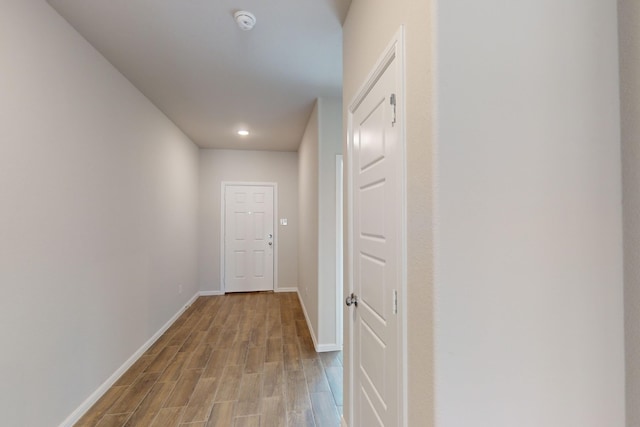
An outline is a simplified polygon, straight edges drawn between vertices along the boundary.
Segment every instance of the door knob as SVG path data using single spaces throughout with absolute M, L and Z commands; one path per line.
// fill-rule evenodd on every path
M 357 307 L 358 300 L 356 295 L 354 293 L 350 293 L 352 294 L 346 298 L 345 302 L 347 306 L 355 305 Z
M 270 246 L 274 245 L 273 244 L 273 242 L 269 241 L 268 244 Z

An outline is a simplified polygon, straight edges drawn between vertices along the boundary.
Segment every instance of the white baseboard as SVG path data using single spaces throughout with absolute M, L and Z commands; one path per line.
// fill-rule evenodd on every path
M 280 287 L 274 289 L 275 294 L 276 293 L 293 293 L 298 291 L 298 287 Z M 217 290 L 213 291 L 200 291 L 199 294 L 201 296 L 216 296 L 225 295 L 225 292 L 220 290 Z
M 314 346 L 316 352 L 320 353 L 324 352 L 337 351 L 342 351 L 343 347 L 338 344 L 318 344 L 318 342 L 313 329 L 303 300 L 299 292 L 297 292 L 300 303 L 307 323 Z
M 217 296 L 224 295 L 225 293 L 225 292 L 220 290 L 216 290 L 214 291 L 201 291 L 199 292 L 199 296 Z
M 319 352 L 325 352 L 340 351 L 344 350 L 342 346 L 337 344 L 320 344 L 316 346 L 316 351 Z
M 71 414 L 60 424 L 60 427 L 72 427 L 108 390 L 155 342 L 184 312 L 188 307 L 194 303 L 201 293 L 198 292 L 168 321 L 146 342 L 126 361 L 102 384 Z
M 317 339 L 315 335 L 315 332 L 312 327 L 312 324 L 309 317 L 305 306 L 304 301 L 299 291 L 297 291 L 298 298 L 304 314 L 310 333 L 316 352 L 318 352 L 318 346 Z
M 344 416 L 345 415 L 341 416 L 341 427 L 348 427 L 348 425 L 344 417 Z

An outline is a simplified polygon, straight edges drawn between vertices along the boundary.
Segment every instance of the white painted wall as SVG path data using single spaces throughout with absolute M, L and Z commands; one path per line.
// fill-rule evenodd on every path
M 298 152 L 299 189 L 298 196 L 299 215 L 298 246 L 299 253 L 298 264 L 298 290 L 310 324 L 311 332 L 317 337 L 318 325 L 318 297 L 319 211 L 319 111 L 317 101 L 306 127 Z
M 0 16 L 0 222 L 0 339 L 4 350 L 0 354 L 1 373 L 0 402 L 1 424 L 9 426 L 57 426 L 109 377 L 197 292 L 197 227 L 198 149 L 156 108 L 43 1 L 3 0 Z
M 640 3 L 635 0 L 619 0 L 618 5 L 620 61 L 621 128 L 623 181 L 624 252 L 625 298 L 626 364 L 626 401 L 627 427 L 640 427 L 640 119 L 640 45 Z
M 342 153 L 342 100 L 338 98 L 319 98 L 318 103 L 319 124 L 318 169 L 319 201 L 318 282 L 318 343 L 322 345 L 328 345 L 339 346 L 336 330 L 337 317 L 336 290 L 336 168 L 336 155 Z
M 299 243 L 300 252 L 299 261 L 299 289 L 303 305 L 308 316 L 317 350 L 324 351 L 337 349 L 340 345 L 336 331 L 337 318 L 336 287 L 336 154 L 340 154 L 342 149 L 342 99 L 329 97 L 318 99 L 309 120 L 298 152 L 300 180 L 299 195 L 299 212 L 300 220 Z
M 437 150 L 436 233 L 436 426 L 445 427 L 493 427 L 583 427 L 621 426 L 625 425 L 620 157 L 616 2 L 612 0 L 542 0 L 502 1 L 446 0 L 437 4 Z
M 343 114 L 346 136 L 346 112 L 351 102 L 371 71 L 377 60 L 401 25 L 405 25 L 406 53 L 406 103 L 405 107 L 407 140 L 407 284 L 406 305 L 408 324 L 407 334 L 408 356 L 408 426 L 431 426 L 433 421 L 433 286 L 433 251 L 432 228 L 433 166 L 432 109 L 433 101 L 431 76 L 432 70 L 431 46 L 433 38 L 431 0 L 353 0 L 343 28 L 344 45 L 343 52 L 344 83 L 343 88 Z M 349 364 L 350 356 L 345 345 L 345 368 Z M 348 286 L 349 268 L 345 265 L 345 286 Z M 349 230 L 345 228 L 345 252 L 347 247 Z M 348 397 L 345 393 L 345 412 L 348 417 Z M 349 371 L 345 369 L 346 388 L 348 385 Z M 349 338 L 345 328 L 345 344 Z M 349 164 L 346 157 L 343 164 Z
M 296 152 L 280 152 L 237 150 L 201 149 L 200 154 L 200 230 L 199 275 L 200 291 L 221 291 L 220 274 L 221 193 L 222 181 L 241 182 L 276 182 L 278 186 L 278 217 L 288 219 L 288 225 L 275 227 L 275 236 L 278 254 L 278 282 L 273 285 L 277 288 L 297 288 L 298 279 L 298 161 Z

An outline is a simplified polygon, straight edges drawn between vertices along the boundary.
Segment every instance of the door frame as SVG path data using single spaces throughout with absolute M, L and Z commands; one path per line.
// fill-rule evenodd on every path
M 344 344 L 343 339 L 344 322 L 342 306 L 343 302 L 344 280 L 344 219 L 343 215 L 344 207 L 344 163 L 342 154 L 337 154 L 336 157 L 336 305 L 336 344 L 342 349 Z
M 401 249 L 401 282 L 398 287 L 398 314 L 400 318 L 398 324 L 399 353 L 398 358 L 400 376 L 398 388 L 399 395 L 398 412 L 400 419 L 399 427 L 406 427 L 408 422 L 408 394 L 407 307 L 407 180 L 406 153 L 406 116 L 405 112 L 406 74 L 404 24 L 397 31 L 350 102 L 347 112 L 347 158 L 344 177 L 347 189 L 347 232 L 345 236 L 347 244 L 345 268 L 347 277 L 344 288 L 344 295 L 349 295 L 354 289 L 353 277 L 354 257 L 353 232 L 354 228 L 353 207 L 354 188 L 352 174 L 354 170 L 353 159 L 353 118 L 354 112 L 380 78 L 389 63 L 395 58 L 398 66 L 397 89 L 396 122 L 399 126 L 399 164 L 401 176 L 401 231 L 400 235 Z M 343 306 L 345 339 L 345 347 L 349 352 L 345 355 L 344 390 L 348 406 L 348 414 L 344 414 L 341 422 L 343 426 L 353 426 L 354 408 L 354 363 L 353 316 L 346 306 Z
M 249 182 L 227 181 L 221 181 L 221 213 L 220 252 L 220 286 L 222 294 L 226 294 L 225 271 L 225 246 L 226 214 L 226 201 L 225 196 L 227 187 L 238 186 L 252 186 L 273 187 L 273 230 L 274 234 L 273 243 L 273 289 L 275 293 L 278 289 L 278 252 L 279 240 L 277 224 L 278 224 L 278 184 L 275 182 Z

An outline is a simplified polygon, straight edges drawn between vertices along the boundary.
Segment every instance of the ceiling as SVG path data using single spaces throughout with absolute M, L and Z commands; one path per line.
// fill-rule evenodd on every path
M 342 96 L 342 24 L 351 0 L 47 0 L 51 5 L 90 43 L 197 144 L 205 148 L 250 149 L 288 151 L 297 150 L 314 103 L 317 97 Z M 240 31 L 232 15 L 239 10 L 248 10 L 256 16 L 257 24 L 252 31 Z M 247 128 L 251 133 L 246 138 L 236 135 L 239 128 Z

